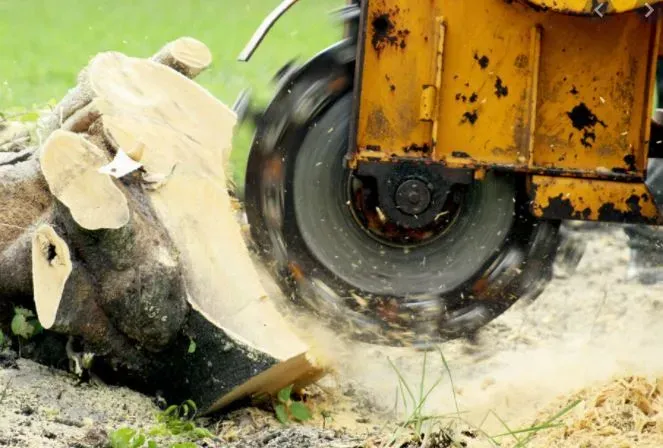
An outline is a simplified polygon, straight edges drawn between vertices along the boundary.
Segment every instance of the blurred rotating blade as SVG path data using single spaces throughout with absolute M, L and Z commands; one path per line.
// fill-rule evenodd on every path
M 246 179 L 246 210 L 253 238 L 260 248 L 260 253 L 289 299 L 285 305 L 314 316 L 338 332 L 369 343 L 400 346 L 409 345 L 425 346 L 473 333 L 509 308 L 519 298 L 536 298 L 550 279 L 559 238 L 557 222 L 538 222 L 527 213 L 524 186 L 516 176 L 490 173 L 488 181 L 473 184 L 455 226 L 422 248 L 395 249 L 368 236 L 349 213 L 345 185 L 349 173 L 343 162 L 348 140 L 352 110 L 351 94 L 354 74 L 354 60 L 347 57 L 352 51 L 352 42 L 344 41 L 321 53 L 301 67 L 291 69 L 281 80 L 277 93 L 259 121 L 249 159 Z

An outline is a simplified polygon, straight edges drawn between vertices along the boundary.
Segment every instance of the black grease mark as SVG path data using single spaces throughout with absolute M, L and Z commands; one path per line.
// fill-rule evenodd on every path
M 428 144 L 420 145 L 412 144 L 408 146 L 404 146 L 402 149 L 404 153 L 416 153 L 429 154 L 431 150 L 431 148 Z
M 460 101 L 465 102 L 467 101 L 467 97 L 464 95 L 460 93 L 457 93 L 455 96 L 456 101 Z
M 627 211 L 621 211 L 617 209 L 613 203 L 606 203 L 601 206 L 599 210 L 599 220 L 609 222 L 630 222 L 646 220 L 648 218 L 641 216 L 639 205 L 633 201 L 631 201 L 628 208 L 630 208 L 636 205 L 636 210 L 631 209 Z
M 465 112 L 462 117 L 461 123 L 465 123 L 468 122 L 473 125 L 478 119 L 478 117 L 477 110 L 473 110 L 472 112 Z
M 365 148 L 366 151 L 375 152 L 381 152 L 381 147 L 378 145 L 367 145 Z
M 627 211 L 618 210 L 613 203 L 609 203 L 603 204 L 599 210 L 599 220 L 614 222 L 636 222 L 651 223 L 655 222 L 655 219 L 643 215 L 640 203 L 641 197 L 633 193 L 625 202 L 628 208 Z
M 605 127 L 607 127 L 605 123 L 597 118 L 586 105 L 585 103 L 580 103 L 579 105 L 575 106 L 571 112 L 567 112 L 567 114 L 571 120 L 574 127 L 579 130 L 582 130 L 588 127 L 594 127 L 598 122 Z
M 390 87 L 390 89 L 392 92 L 396 90 L 396 86 L 393 84 L 391 84 Z
M 502 79 L 498 76 L 495 83 L 495 93 L 498 98 L 504 97 L 508 95 L 508 88 L 505 84 L 504 86 Z
M 568 198 L 564 199 L 561 193 L 558 197 L 549 197 L 548 200 L 549 205 L 543 210 L 545 216 L 549 216 L 569 218 L 573 216 L 575 210 L 571 202 Z
M 628 168 L 628 171 L 635 171 L 637 170 L 636 163 L 636 159 L 634 155 L 632 154 L 627 154 L 623 159 Z
M 571 203 L 570 199 L 566 198 L 565 199 L 561 193 L 555 197 L 548 197 L 548 206 L 542 209 L 543 215 L 549 218 L 564 219 L 588 219 L 592 213 L 591 208 L 587 207 L 581 211 L 575 209 Z
M 481 69 L 485 69 L 488 67 L 489 63 L 489 58 L 485 55 L 479 56 L 477 52 L 474 55 L 474 60 L 476 60 L 481 68 Z
M 583 136 L 580 141 L 582 145 L 589 148 L 596 139 L 596 133 L 592 131 L 584 130 L 583 132 Z M 592 143 L 590 143 L 590 139 L 591 141 Z
M 579 91 L 577 89 L 575 85 L 573 85 L 572 88 L 569 93 L 570 93 L 574 95 L 578 95 Z
M 641 215 L 642 211 L 639 203 L 640 199 L 639 195 L 632 194 L 625 202 L 631 212 L 638 214 L 636 215 Z
M 471 157 L 468 153 L 461 151 L 452 151 L 451 155 L 452 157 L 461 158 L 471 158 Z
M 381 13 L 375 14 L 371 22 L 373 33 L 371 40 L 372 47 L 379 55 L 386 46 L 398 47 L 402 49 L 406 47 L 406 39 L 410 32 L 408 29 L 400 30 L 396 30 L 396 26 L 392 19 L 399 12 L 397 8 L 396 10 L 391 10 L 387 13 Z
M 396 37 L 391 35 L 395 27 L 390 18 L 389 14 L 384 13 L 374 16 L 372 23 L 373 33 L 371 42 L 374 49 L 379 53 L 387 44 L 393 44 Z
M 586 147 L 591 147 L 593 142 L 596 140 L 596 134 L 594 130 L 597 123 L 606 128 L 607 126 L 603 121 L 599 120 L 597 116 L 590 110 L 584 102 L 582 102 L 566 114 L 571 120 L 573 127 L 583 132 L 583 135 L 581 139 L 581 144 Z
M 473 92 L 469 98 L 469 102 L 471 103 L 475 103 L 477 101 L 478 97 L 477 93 Z

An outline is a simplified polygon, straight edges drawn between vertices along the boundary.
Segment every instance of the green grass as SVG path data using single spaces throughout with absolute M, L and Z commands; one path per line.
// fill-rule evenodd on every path
M 300 0 L 275 26 L 249 63 L 236 62 L 236 57 L 262 20 L 281 0 L 0 0 L 0 111 L 16 107 L 29 108 L 60 98 L 74 85 L 77 73 L 93 55 L 101 51 L 114 50 L 133 56 L 148 57 L 168 41 L 187 34 L 209 45 L 214 57 L 214 65 L 197 80 L 230 107 L 241 89 L 251 86 L 263 102 L 268 94 L 267 86 L 272 76 L 284 63 L 294 57 L 307 58 L 339 39 L 342 29 L 331 22 L 328 12 L 344 4 L 343 0 Z M 238 135 L 232 159 L 236 181 L 242 182 L 245 158 L 251 132 L 243 129 Z

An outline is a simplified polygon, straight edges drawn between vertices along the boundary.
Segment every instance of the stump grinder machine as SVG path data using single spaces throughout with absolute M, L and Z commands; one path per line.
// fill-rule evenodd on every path
M 566 220 L 651 224 L 663 224 L 663 198 L 647 183 L 648 161 L 663 156 L 663 135 L 655 112 L 656 64 L 662 51 L 659 0 L 613 0 L 602 3 L 594 0 L 354 0 L 337 13 L 345 22 L 343 39 L 301 65 L 289 64 L 275 76 L 276 94 L 266 108 L 252 114 L 247 97 L 238 102 L 239 117 L 253 117 L 256 129 L 249 157 L 244 195 L 251 235 L 292 303 L 301 306 L 335 328 L 365 342 L 396 346 L 435 343 L 470 334 L 508 309 L 517 300 L 530 300 L 539 295 L 552 276 L 552 265 L 564 236 L 559 224 Z M 247 62 L 274 23 L 297 0 L 286 0 L 263 22 L 239 58 Z

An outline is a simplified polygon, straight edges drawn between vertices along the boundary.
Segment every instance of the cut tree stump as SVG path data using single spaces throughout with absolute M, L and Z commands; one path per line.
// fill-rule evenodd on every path
M 51 112 L 38 120 L 39 146 L 5 158 L 0 152 L 0 273 L 0 302 L 33 302 L 38 318 L 47 331 L 76 337 L 84 351 L 96 354 L 95 365 L 104 376 L 152 393 L 160 389 L 171 404 L 192 398 L 205 413 L 220 409 L 238 400 L 256 395 L 273 394 L 292 383 L 298 389 L 323 376 L 326 367 L 312 353 L 312 348 L 293 331 L 263 288 L 231 208 L 225 174 L 236 114 L 191 79 L 211 64 L 211 53 L 203 43 L 186 36 L 168 44 L 150 59 L 135 58 L 116 52 L 99 53 L 78 76 L 78 83 Z M 123 163 L 139 164 L 140 168 L 120 177 Z

